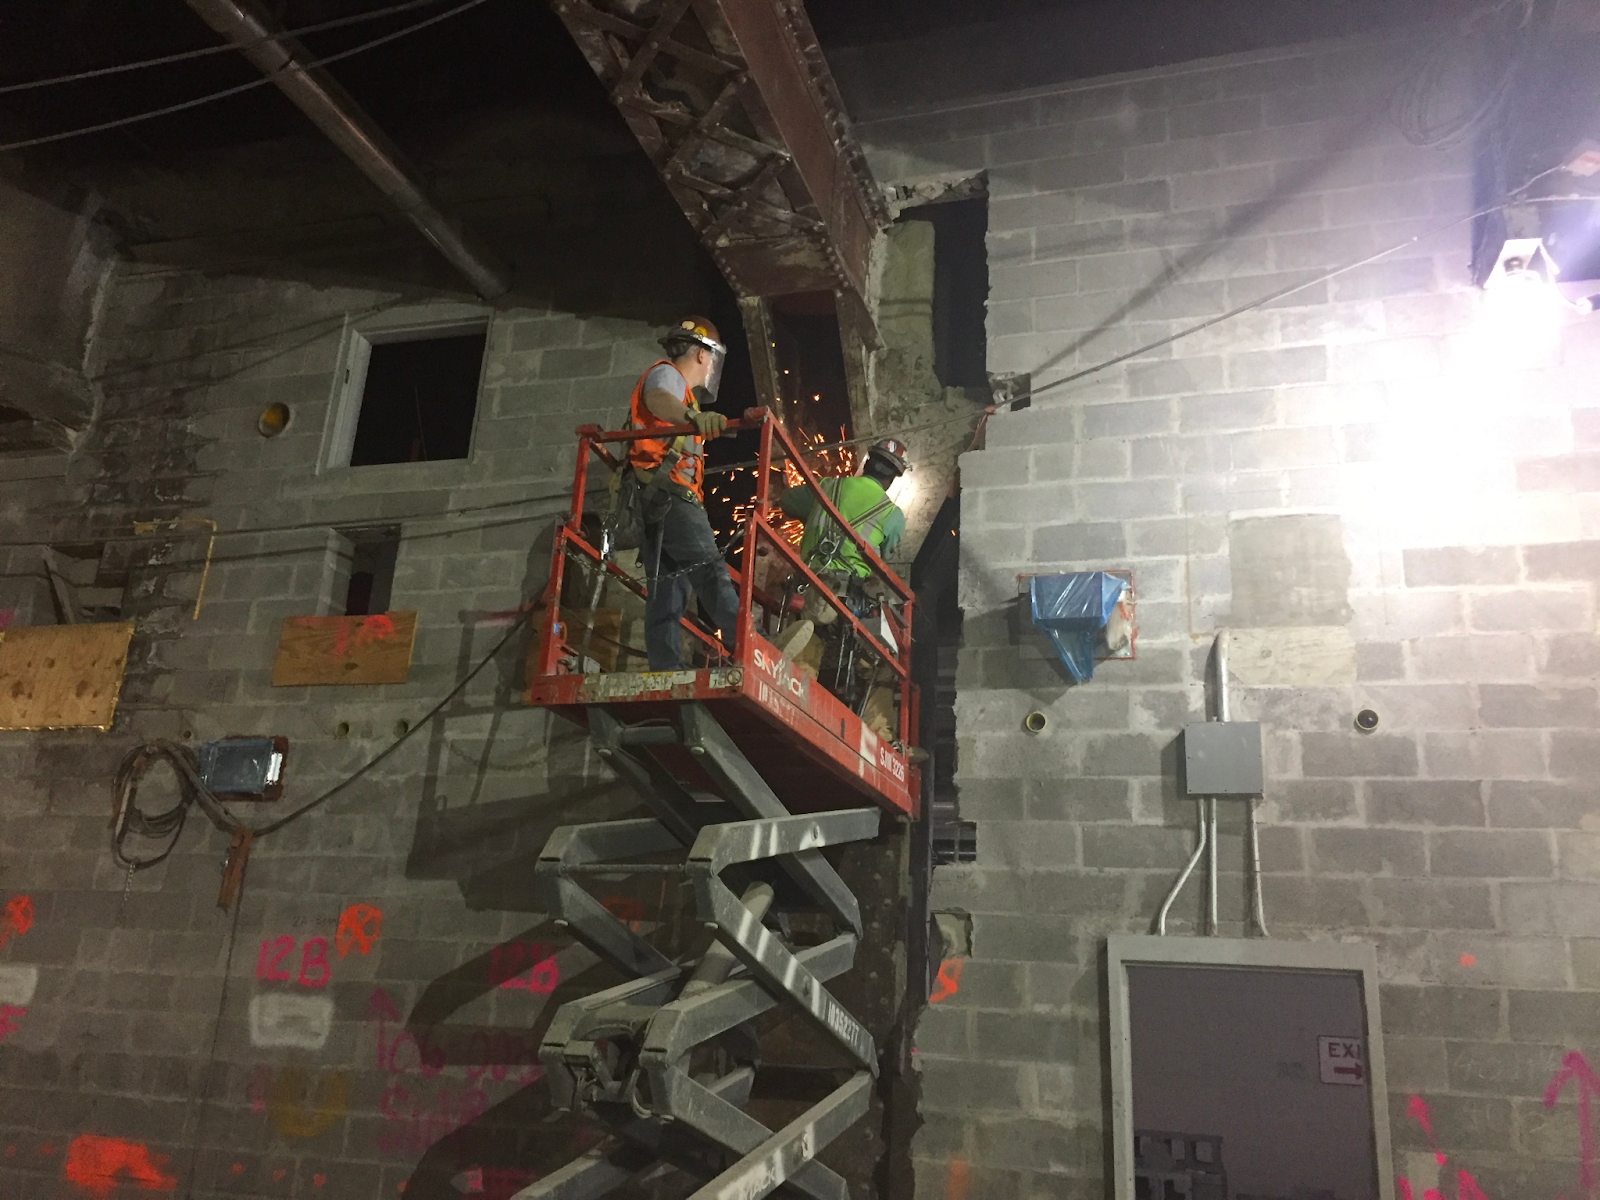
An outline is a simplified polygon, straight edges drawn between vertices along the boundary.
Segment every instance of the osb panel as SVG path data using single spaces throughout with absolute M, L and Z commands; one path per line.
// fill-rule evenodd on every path
M 284 620 L 272 676 L 273 686 L 400 684 L 408 680 L 418 614 L 412 610 L 364 616 L 291 617 Z
M 0 631 L 0 729 L 19 730 L 86 727 L 105 730 L 111 727 L 120 692 L 133 625 L 127 622 L 30 627 Z

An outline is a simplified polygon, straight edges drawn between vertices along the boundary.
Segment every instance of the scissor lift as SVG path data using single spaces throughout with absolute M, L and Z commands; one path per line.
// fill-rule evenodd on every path
M 591 456 L 615 471 L 640 433 L 581 428 L 571 511 L 557 534 L 529 700 L 586 726 L 597 753 L 643 798 L 653 817 L 558 828 L 541 853 L 536 873 L 550 912 L 574 937 L 627 976 L 627 982 L 560 1007 L 542 1042 L 541 1057 L 558 1107 L 582 1113 L 607 1127 L 607 1139 L 519 1193 L 516 1200 L 589 1200 L 676 1169 L 701 1183 L 694 1200 L 755 1200 L 779 1188 L 823 1200 L 848 1200 L 846 1182 L 815 1156 L 867 1112 L 879 1061 L 873 1036 L 824 986 L 851 968 L 866 928 L 857 899 L 822 849 L 877 839 L 883 812 L 915 818 L 919 781 L 909 753 L 917 700 L 910 679 L 912 593 L 842 519 L 788 434 L 762 409 L 732 427 L 759 431 L 755 501 L 742 532 L 740 570 L 732 572 L 742 602 L 734 652 L 687 617 L 683 625 L 700 662 L 674 673 L 605 671 L 590 651 L 599 587 L 590 586 L 587 613 L 562 602 L 570 567 L 643 596 L 644 585 L 603 554 L 584 512 Z M 753 1021 L 782 1006 L 801 1016 L 852 1066 L 847 1081 L 776 1132 L 745 1111 L 762 1065 Z M 770 479 L 788 463 L 871 565 L 876 599 L 871 622 L 827 588 L 779 531 L 771 503 Z M 671 959 L 579 886 L 583 875 L 676 874 L 692 884 L 698 918 L 711 935 L 705 950 Z M 838 614 L 839 658 L 855 688 L 841 697 L 796 668 L 768 639 L 793 614 L 795 590 L 814 588 Z M 867 690 L 891 686 L 898 697 L 898 737 L 880 738 L 863 719 Z M 826 933 L 811 945 L 789 935 L 794 921 Z M 756 577 L 763 558 L 782 567 Z

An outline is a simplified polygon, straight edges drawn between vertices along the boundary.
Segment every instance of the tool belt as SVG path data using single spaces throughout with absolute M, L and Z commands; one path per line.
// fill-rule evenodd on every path
M 605 542 L 601 552 L 608 558 L 613 551 L 639 549 L 643 543 L 646 527 L 661 523 L 669 510 L 674 494 L 700 506 L 701 501 L 691 488 L 671 479 L 672 473 L 682 456 L 681 446 L 684 440 L 682 436 L 674 441 L 657 468 L 639 469 L 626 462 L 612 475 L 609 485 L 610 499 L 602 519 Z

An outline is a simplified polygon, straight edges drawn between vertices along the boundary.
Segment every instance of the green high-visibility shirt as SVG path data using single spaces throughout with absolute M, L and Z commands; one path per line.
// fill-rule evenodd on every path
M 877 481 L 863 476 L 842 478 L 832 477 L 821 480 L 822 489 L 841 514 L 881 558 L 893 554 L 904 531 L 905 519 L 903 512 L 887 498 L 885 490 Z M 852 541 L 831 527 L 834 523 L 806 486 L 798 485 L 785 491 L 778 502 L 785 515 L 805 521 L 805 531 L 799 551 L 813 570 L 847 570 L 858 577 L 866 577 L 872 572 Z M 839 549 L 829 561 L 813 561 L 813 555 L 825 533 L 831 533 L 839 540 Z

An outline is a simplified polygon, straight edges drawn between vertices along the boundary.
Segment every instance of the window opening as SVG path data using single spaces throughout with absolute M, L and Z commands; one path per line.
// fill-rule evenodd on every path
M 331 613 L 349 616 L 371 615 L 387 612 L 390 607 L 401 534 L 400 526 L 383 526 L 336 531 L 333 549 L 333 568 L 329 591 Z
M 372 343 L 368 357 L 350 462 L 351 466 L 463 459 L 469 454 L 487 332 L 481 330 L 471 333 Z
M 925 221 L 934 225 L 934 269 L 932 315 L 935 374 L 945 387 L 988 387 L 986 310 L 989 287 L 987 253 L 987 196 L 978 195 L 971 198 L 934 203 L 907 210 L 901 219 Z
M 38 617 L 48 613 L 54 622 L 64 624 L 121 620 L 129 571 L 125 554 L 109 552 L 105 542 L 60 543 L 42 550 L 42 569 L 47 595 Z M 36 618 L 35 623 L 46 623 Z

